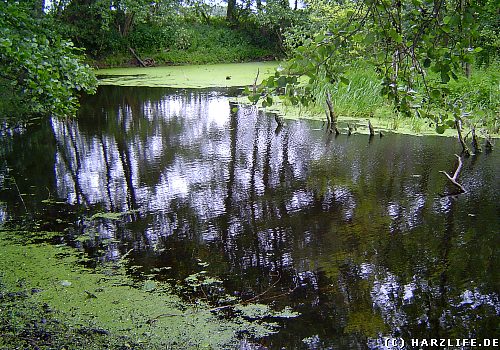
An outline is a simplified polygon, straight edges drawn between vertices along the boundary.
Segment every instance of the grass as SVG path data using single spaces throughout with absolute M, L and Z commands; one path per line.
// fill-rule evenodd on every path
M 348 85 L 341 83 L 335 86 L 316 86 L 315 93 L 318 101 L 325 101 L 327 87 L 330 91 L 335 111 L 341 121 L 352 121 L 359 124 L 366 124 L 366 119 L 370 118 L 375 127 L 410 134 L 436 134 L 435 127 L 429 119 L 421 118 L 416 115 L 410 118 L 404 117 L 396 113 L 385 97 L 380 95 L 380 80 L 372 68 L 362 63 L 356 63 L 347 71 L 346 76 L 349 81 Z M 190 88 L 213 87 L 247 86 L 252 84 L 258 68 L 260 72 L 259 78 L 263 79 L 272 74 L 279 63 L 273 62 L 203 65 L 126 69 L 109 69 L 99 70 L 98 74 L 107 76 L 101 79 L 101 84 L 110 85 L 141 86 L 157 86 Z M 472 116 L 470 120 L 476 127 L 485 129 L 490 135 L 497 136 L 500 125 L 500 75 L 499 64 L 497 63 L 485 68 L 476 68 L 470 80 L 463 77 L 448 84 L 451 90 L 450 99 L 464 98 Z M 277 113 L 289 119 L 302 118 L 325 120 L 325 106 L 321 103 L 309 108 L 299 108 L 276 102 L 268 111 Z M 455 131 L 449 128 L 444 135 L 455 136 Z M 248 101 L 245 97 L 239 102 Z

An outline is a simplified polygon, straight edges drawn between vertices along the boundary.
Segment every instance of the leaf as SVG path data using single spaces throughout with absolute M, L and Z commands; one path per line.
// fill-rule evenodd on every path
M 251 94 L 253 95 L 249 95 L 248 98 L 252 103 L 257 103 L 259 101 L 260 97 L 260 95 L 258 94 Z
M 438 89 L 433 89 L 430 94 L 431 98 L 437 99 L 441 97 L 441 91 Z
M 445 124 L 450 128 L 453 128 L 455 125 L 455 121 L 451 119 L 447 119 L 449 120 L 446 120 Z
M 357 43 L 360 43 L 364 41 L 365 39 L 365 35 L 364 37 L 363 33 L 356 33 L 356 34 L 352 36 L 352 40 Z
M 394 28 L 390 28 L 388 32 L 389 37 L 393 39 L 396 43 L 402 43 L 403 40 L 401 35 L 399 33 L 398 34 Z
M 342 76 L 340 78 L 341 83 L 346 84 L 344 85 L 349 85 L 350 83 L 349 79 L 346 78 Z
M 442 125 L 437 125 L 436 127 L 436 131 L 438 134 L 442 134 L 446 131 L 447 127 L 448 126 Z
M 273 98 L 269 95 L 266 97 L 266 101 L 268 105 L 268 106 L 272 106 L 273 102 Z
M 363 42 L 367 45 L 370 45 L 374 43 L 376 39 L 376 36 L 372 33 L 368 33 L 365 37 Z
M 442 83 L 448 83 L 450 81 L 450 77 L 448 72 L 446 71 L 441 71 L 441 79 Z
M 278 87 L 285 87 L 287 83 L 287 78 L 284 76 L 280 76 L 277 81 Z
M 426 58 L 423 63 L 423 66 L 426 68 L 430 67 L 431 63 L 431 59 L 430 58 Z
M 325 38 L 325 35 L 324 34 L 320 34 L 318 35 L 314 38 L 314 40 L 317 44 L 318 43 L 322 42 Z

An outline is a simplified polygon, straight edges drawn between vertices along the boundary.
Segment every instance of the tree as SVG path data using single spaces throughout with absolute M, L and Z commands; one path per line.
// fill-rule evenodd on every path
M 49 20 L 40 16 L 33 15 L 32 8 L 19 3 L 2 0 L 0 4 L 0 89 L 4 96 L 0 106 L 4 115 L 10 114 L 18 117 L 22 114 L 27 115 L 35 113 L 40 114 L 51 114 L 61 116 L 74 115 L 79 104 L 77 93 L 84 91 L 91 93 L 95 91 L 97 83 L 94 75 L 90 67 L 82 63 L 82 57 L 79 50 L 75 48 L 71 42 L 64 39 L 55 33 Z
M 236 0 L 227 0 L 228 6 L 227 4 L 227 9 L 226 20 L 231 23 L 235 22 L 236 18 Z

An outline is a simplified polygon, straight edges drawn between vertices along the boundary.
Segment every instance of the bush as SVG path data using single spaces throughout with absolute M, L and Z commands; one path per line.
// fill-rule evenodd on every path
M 137 50 L 153 52 L 154 51 L 158 51 L 165 47 L 170 47 L 174 44 L 178 34 L 174 26 L 160 26 L 153 23 L 138 23 L 130 34 L 128 38 L 129 47 L 130 46 Z

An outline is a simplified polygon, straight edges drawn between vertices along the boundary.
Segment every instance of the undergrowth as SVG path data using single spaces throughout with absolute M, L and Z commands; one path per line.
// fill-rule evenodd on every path
M 272 59 L 275 57 L 275 51 L 270 43 L 262 42 L 253 34 L 246 31 L 232 28 L 226 24 L 216 22 L 211 24 L 193 23 L 177 28 L 169 40 L 160 40 L 154 45 L 140 45 L 140 40 L 134 48 L 140 57 L 153 59 L 156 65 L 177 64 L 203 64 L 222 63 L 243 62 Z M 121 53 L 114 53 L 97 61 L 97 65 L 101 66 L 112 67 L 136 64 L 131 54 L 126 50 Z

